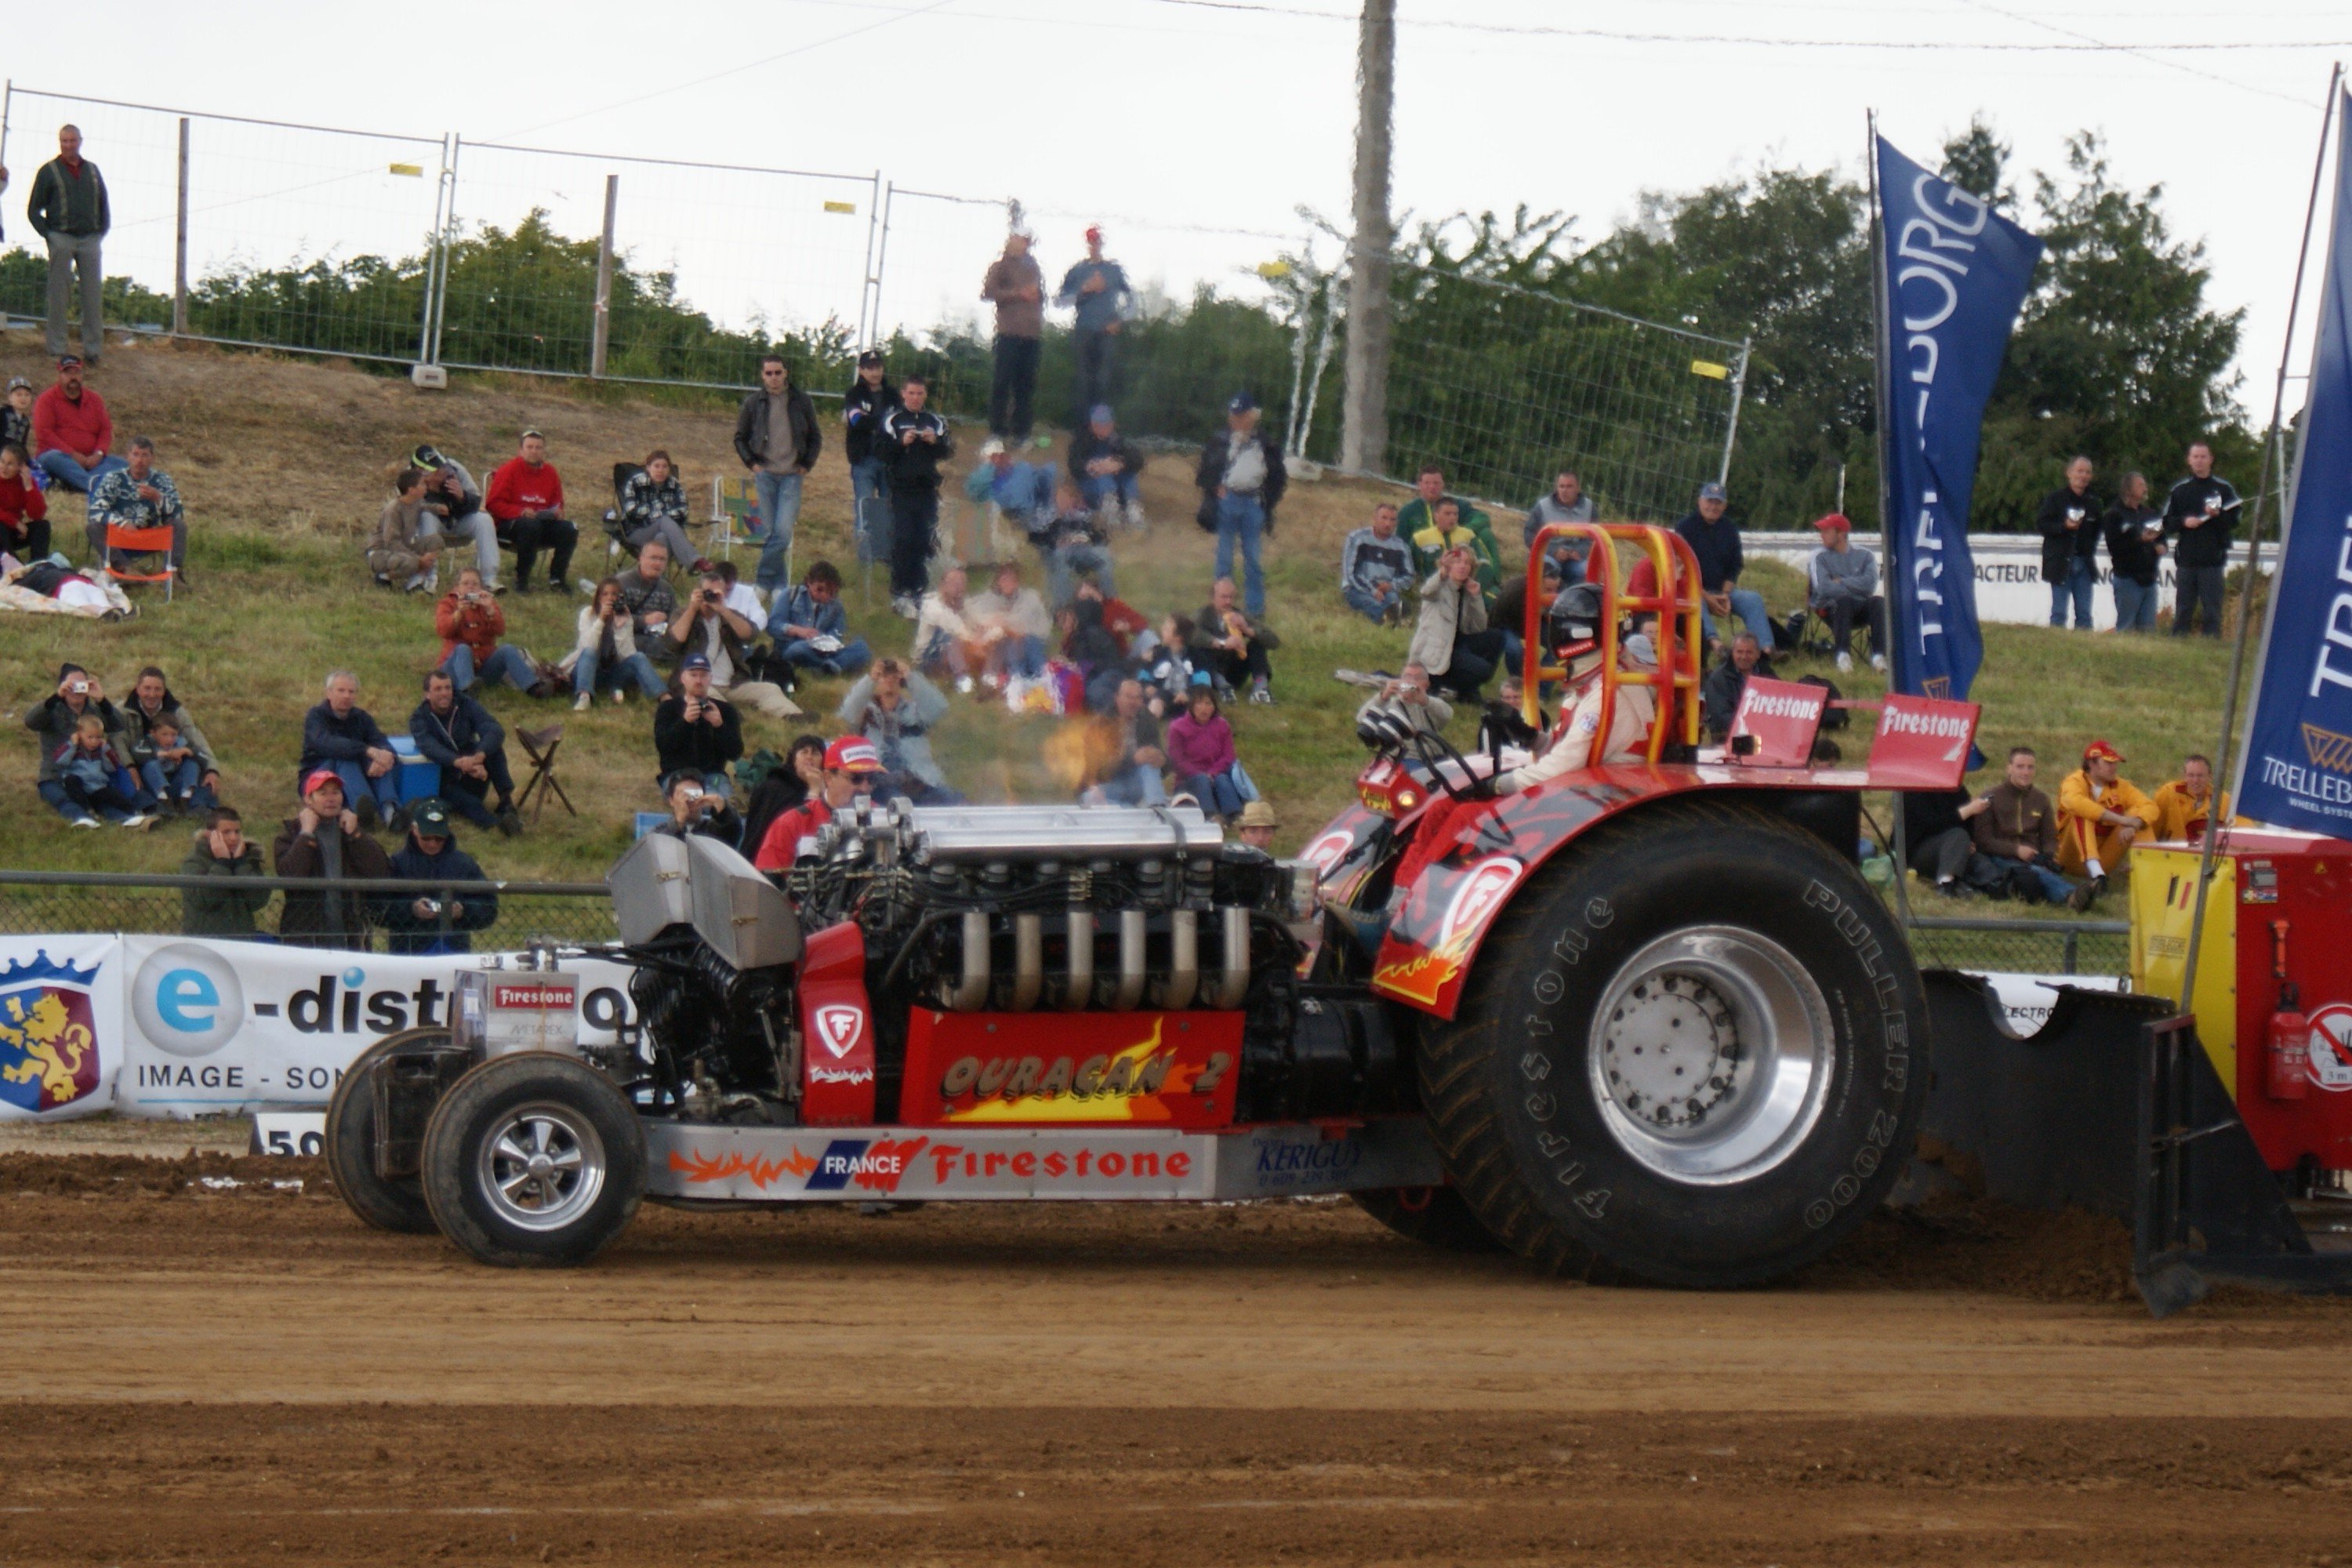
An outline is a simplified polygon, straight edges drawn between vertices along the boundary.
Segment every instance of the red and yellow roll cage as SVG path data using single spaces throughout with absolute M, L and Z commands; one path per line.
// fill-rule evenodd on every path
M 1547 543 L 1557 537 L 1579 536 L 1588 541 L 1587 579 L 1600 588 L 1603 602 L 1599 629 L 1600 671 L 1602 688 L 1597 735 L 1610 734 L 1617 688 L 1630 684 L 1654 687 L 1659 695 L 1645 752 L 1646 761 L 1656 763 L 1672 742 L 1695 748 L 1700 740 L 1701 705 L 1699 688 L 1704 655 L 1703 605 L 1697 563 L 1688 542 L 1670 531 L 1652 524 L 1567 522 L 1545 524 L 1531 541 L 1527 569 L 1528 586 L 1522 634 L 1527 653 L 1521 699 L 1523 718 L 1531 725 L 1540 725 L 1540 687 L 1543 680 L 1566 679 L 1565 668 L 1549 663 L 1541 636 L 1545 606 L 1538 591 Z M 1626 669 L 1621 665 L 1619 627 L 1623 616 L 1653 612 L 1659 617 L 1654 638 L 1659 661 L 1653 670 Z M 1653 567 L 1661 592 L 1654 595 L 1633 596 L 1619 588 L 1613 544 L 1619 539 L 1639 545 Z M 1595 562 L 1602 567 L 1597 578 L 1591 570 Z

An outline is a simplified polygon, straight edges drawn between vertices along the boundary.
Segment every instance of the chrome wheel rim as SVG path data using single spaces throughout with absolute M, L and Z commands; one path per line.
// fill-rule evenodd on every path
M 1684 929 L 1658 938 L 1631 957 L 1612 978 L 1593 1016 L 1587 1058 L 1593 1095 L 1611 1134 L 1625 1152 L 1655 1175 L 1693 1184 L 1717 1185 L 1751 1179 L 1782 1163 L 1801 1145 L 1819 1118 L 1835 1065 L 1835 1039 L 1821 989 L 1787 949 L 1751 929 L 1709 924 Z
M 536 1103 L 510 1110 L 483 1142 L 478 1163 L 479 1185 L 491 1210 L 505 1223 L 533 1233 L 557 1230 L 577 1221 L 595 1202 L 604 1184 L 607 1159 L 593 1126 L 576 1110 L 561 1105 Z

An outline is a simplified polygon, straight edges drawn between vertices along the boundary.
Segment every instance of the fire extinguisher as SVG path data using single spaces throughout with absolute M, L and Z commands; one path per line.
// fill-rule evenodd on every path
M 2301 1100 L 2307 1097 L 2310 1079 L 2311 1023 L 2300 1008 L 2296 986 L 2286 978 L 2285 953 L 2288 921 L 2273 921 L 2273 978 L 2279 984 L 2278 1005 L 2270 1020 L 2267 1042 L 2267 1094 L 2281 1100 Z

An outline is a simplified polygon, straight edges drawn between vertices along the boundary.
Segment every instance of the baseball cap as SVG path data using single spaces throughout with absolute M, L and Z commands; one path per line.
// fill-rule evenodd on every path
M 1206 689 L 1213 691 L 1213 683 L 1211 672 L 1204 669 L 1193 671 L 1190 684 L 1194 690 Z
M 1850 521 L 1843 514 L 1833 512 L 1818 519 L 1812 525 L 1816 530 L 1826 532 L 1833 531 L 1851 532 L 1852 527 Z
M 985 459 L 1003 455 L 1006 452 L 1005 443 L 1001 439 L 992 437 L 984 443 L 980 449 L 980 457 Z
M 7 384 L 6 390 L 12 393 L 16 390 L 21 388 L 31 390 L 32 384 L 28 378 L 20 375 L 11 377 Z
M 535 438 L 544 440 L 545 437 L 542 432 L 534 427 L 526 427 L 519 434 L 518 442 Z
M 1657 663 L 1657 656 L 1653 639 L 1647 633 L 1636 633 L 1625 638 L 1621 647 L 1624 664 L 1637 667 L 1654 667 Z
M 710 661 L 705 654 L 698 652 L 687 655 L 681 662 L 681 670 L 698 670 L 709 671 L 711 668 Z
M 1090 244 L 1101 241 L 1104 237 L 1104 229 L 1098 225 L 1089 225 L 1084 232 L 1084 237 Z
M 450 816 L 448 805 L 438 798 L 427 798 L 409 807 L 411 822 L 419 837 L 450 837 Z
M 299 795 L 305 798 L 322 785 L 331 784 L 341 790 L 341 783 L 340 775 L 331 768 L 323 767 L 315 769 L 302 780 Z
M 1723 500 L 1728 499 L 1724 485 L 1715 481 L 1708 481 L 1702 484 L 1698 491 L 1698 499 L 1704 500 Z
M 884 772 L 879 753 L 870 741 L 859 736 L 841 736 L 827 744 L 823 764 L 825 770 L 853 773 Z
M 2120 763 L 2125 760 L 2121 753 L 2105 739 L 2092 741 L 2084 750 L 2084 760 L 2086 764 L 2095 761 L 2111 761 Z
M 1090 408 L 1087 417 L 1089 423 L 1115 423 L 1115 412 L 1108 404 L 1098 404 Z
M 447 465 L 447 459 L 430 442 L 417 445 L 411 454 L 411 460 L 414 466 L 425 469 L 436 469 Z
M 857 362 L 859 366 L 880 365 L 885 363 L 885 358 L 880 350 L 869 348 L 859 354 Z
M 1275 828 L 1279 826 L 1278 817 L 1269 802 L 1260 799 L 1245 803 L 1239 817 L 1239 826 L 1243 828 Z
M 84 363 L 80 356 L 69 353 L 58 357 L 57 367 L 60 370 L 68 368 L 80 368 Z
M 1245 390 L 1235 394 L 1229 401 L 1228 407 L 1230 413 L 1240 413 L 1257 409 L 1260 405 L 1254 395 Z

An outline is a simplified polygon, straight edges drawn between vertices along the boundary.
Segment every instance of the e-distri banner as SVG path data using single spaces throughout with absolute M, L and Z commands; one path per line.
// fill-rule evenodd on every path
M 2304 429 L 2297 454 L 2288 527 L 2273 586 L 2237 796 L 2242 813 L 2259 822 L 2352 838 L 2352 96 L 2339 102 L 2336 187 Z
M 0 937 L 0 1120 L 59 1120 L 111 1110 L 138 1117 L 183 1118 L 247 1110 L 322 1109 L 350 1061 L 376 1041 L 409 1027 L 445 1026 L 458 971 L 514 964 L 513 955 L 403 956 L 207 939 L 146 936 Z M 566 965 L 579 979 L 579 1038 L 584 1043 L 607 1042 L 629 1017 L 625 965 L 587 960 Z
M 1942 700 L 1965 700 L 1982 655 L 1968 528 L 1983 413 L 2042 247 L 2040 241 L 1969 193 L 1925 171 L 1880 138 L 1875 142 L 1882 241 L 1878 352 L 1885 402 L 1882 423 L 1888 515 L 1885 520 L 1895 691 Z

